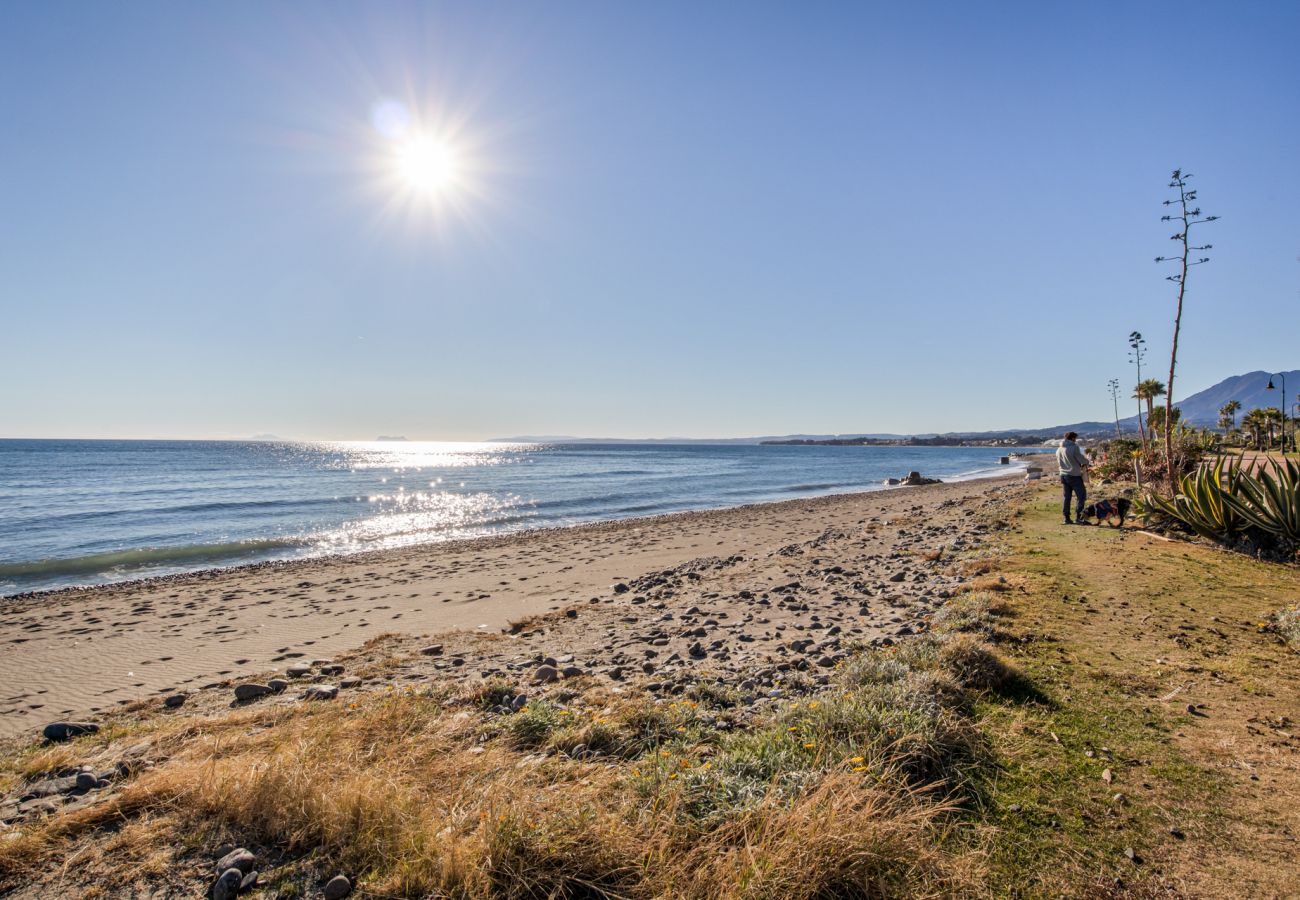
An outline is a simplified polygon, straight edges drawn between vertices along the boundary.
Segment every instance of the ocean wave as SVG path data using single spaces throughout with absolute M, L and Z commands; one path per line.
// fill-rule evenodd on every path
M 134 569 L 167 564 L 177 564 L 236 559 L 278 549 L 286 549 L 305 546 L 308 542 L 302 538 L 252 540 L 213 544 L 186 545 L 170 547 L 147 547 L 103 552 L 75 557 L 47 559 L 14 563 L 0 563 L 0 578 L 45 577 L 102 573 L 114 569 Z
M 855 485 L 851 482 L 827 482 L 823 483 L 814 483 L 798 484 L 782 487 L 779 490 L 783 492 L 795 493 L 799 492 L 819 490 L 825 490 L 843 487 L 850 487 Z

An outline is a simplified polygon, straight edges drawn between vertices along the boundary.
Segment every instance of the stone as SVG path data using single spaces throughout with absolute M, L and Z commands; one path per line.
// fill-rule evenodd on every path
M 99 727 L 96 723 L 82 722 L 57 722 L 46 725 L 42 732 L 46 741 L 57 742 L 65 741 L 81 735 L 94 733 L 99 731 Z
M 40 798 L 53 797 L 77 789 L 77 776 L 62 777 L 47 779 L 34 784 L 21 794 L 19 800 L 26 801 Z
M 338 686 L 325 684 L 308 687 L 302 697 L 307 700 L 331 700 L 336 698 L 339 690 Z
M 99 787 L 100 778 L 92 772 L 81 772 L 75 778 L 75 789 L 86 791 Z
M 244 892 L 249 890 L 255 886 L 259 879 L 259 873 L 256 869 L 244 875 L 239 887 L 239 892 Z
M 285 671 L 288 676 L 292 678 L 301 678 L 309 676 L 312 671 L 311 666 L 306 664 L 296 664 L 287 667 Z
M 350 880 L 345 876 L 340 874 L 335 876 L 327 882 L 323 890 L 323 896 L 328 900 L 341 900 L 352 892 L 352 886 Z
M 167 696 L 162 703 L 167 708 L 178 708 L 184 705 L 188 699 L 188 695 L 184 693 L 178 693 Z
M 325 675 L 340 675 L 344 673 L 345 668 L 342 664 L 336 663 L 329 663 L 331 664 L 322 665 L 320 669 L 321 673 Z
M 627 593 L 630 589 L 628 585 L 620 582 L 614 585 L 613 588 L 614 593 L 619 594 Z
M 343 688 L 353 688 L 358 687 L 363 683 L 363 679 L 357 676 L 344 677 L 340 682 L 340 686 Z
M 231 869 L 239 870 L 241 877 L 252 870 L 256 859 L 254 854 L 245 848 L 240 847 L 233 849 L 222 855 L 216 864 L 217 873 L 223 873 Z
M 61 804 L 59 800 L 52 798 L 45 797 L 21 802 L 18 806 L 19 816 L 25 816 L 45 814 L 51 814 L 59 810 Z
M 566 678 L 571 678 L 580 676 L 586 673 L 583 669 L 576 665 L 568 665 L 563 668 L 562 675 Z
M 906 577 L 906 571 L 899 571 L 890 576 L 888 580 L 895 583 L 904 581 Z
M 240 702 L 246 702 L 254 700 L 273 692 L 271 686 L 254 683 L 244 683 L 236 686 L 234 692 L 235 699 Z
M 244 874 L 239 869 L 232 868 L 223 872 L 217 879 L 212 888 L 211 893 L 212 900 L 235 900 L 239 892 Z
M 535 671 L 533 677 L 535 681 L 542 683 L 548 683 L 558 679 L 559 673 L 555 666 L 547 664 L 538 667 Z
M 443 645 L 439 644 L 424 647 L 420 651 L 421 654 L 428 656 L 438 656 L 443 654 Z
M 287 680 L 280 678 L 273 678 L 268 681 L 268 686 L 272 692 L 280 693 L 287 689 L 290 683 Z

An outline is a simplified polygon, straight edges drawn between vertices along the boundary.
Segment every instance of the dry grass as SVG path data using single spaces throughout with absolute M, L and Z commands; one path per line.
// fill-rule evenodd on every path
M 494 713 L 508 686 L 489 683 L 455 697 L 411 689 L 361 695 L 349 703 L 239 710 L 213 718 L 157 717 L 139 724 L 130 741 L 148 740 L 154 764 L 92 806 L 24 826 L 0 845 L 0 891 L 31 879 L 79 876 L 86 887 L 111 876 L 119 883 L 153 884 L 179 871 L 209 872 L 211 849 L 220 835 L 317 873 L 343 871 L 360 878 L 369 896 L 544 898 L 777 898 L 945 896 L 973 889 L 981 863 L 969 846 L 949 839 L 972 767 L 981 765 L 980 739 L 966 713 L 966 691 L 994 687 L 1000 664 L 974 634 L 941 626 L 936 633 L 887 651 L 859 655 L 842 667 L 834 684 L 818 696 L 738 717 L 736 727 L 718 728 L 736 705 L 724 690 L 700 688 L 695 698 L 666 703 L 595 687 L 567 703 L 536 699 L 515 715 Z M 5 762 L 11 780 L 114 754 L 124 741 L 96 736 Z M 972 600 L 961 622 L 971 624 L 988 610 Z M 311 887 L 308 876 L 277 890 L 291 896 Z
M 977 557 L 962 560 L 956 567 L 959 574 L 968 577 L 983 576 L 998 569 L 996 560 L 990 557 Z

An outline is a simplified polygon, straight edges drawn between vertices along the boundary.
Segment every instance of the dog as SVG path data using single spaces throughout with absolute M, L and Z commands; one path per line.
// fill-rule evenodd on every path
M 1131 501 L 1123 497 L 1114 499 L 1105 499 L 1092 504 L 1085 507 L 1080 517 L 1080 521 L 1091 519 L 1097 519 L 1099 525 L 1105 522 L 1116 528 L 1122 527 L 1131 505 Z

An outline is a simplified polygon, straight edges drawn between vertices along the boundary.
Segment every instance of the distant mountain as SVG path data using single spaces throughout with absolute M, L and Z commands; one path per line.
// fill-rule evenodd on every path
M 1017 428 L 976 432 L 927 433 L 911 435 L 887 433 L 795 434 L 754 437 L 707 439 L 673 438 L 622 439 L 563 436 L 524 436 L 494 439 L 503 442 L 534 443 L 669 444 L 751 444 L 804 441 L 808 442 L 845 441 L 866 438 L 881 440 L 905 440 L 909 438 L 987 440 L 1010 439 L 1028 436 L 1057 437 L 1070 429 L 1086 436 L 1114 435 L 1114 421 L 1085 421 L 1037 428 Z M 1192 425 L 1216 427 L 1221 406 L 1236 398 L 1242 405 L 1240 415 L 1256 407 L 1282 406 L 1282 378 L 1273 378 L 1274 390 L 1267 389 L 1272 373 L 1257 371 L 1231 377 L 1174 403 L 1182 412 L 1182 421 Z M 1290 404 L 1294 404 L 1300 396 L 1300 370 L 1284 372 Z M 1121 429 L 1127 433 L 1138 431 L 1136 415 L 1120 419 Z M 1136 401 L 1128 401 L 1128 408 L 1134 408 Z
M 1281 373 L 1257 371 L 1229 377 L 1210 387 L 1175 402 L 1174 406 L 1182 411 L 1182 421 L 1188 424 L 1213 428 L 1217 427 L 1220 407 L 1234 399 L 1241 403 L 1241 409 L 1236 416 L 1239 423 L 1243 414 L 1254 408 L 1267 407 L 1280 407 L 1282 403 L 1282 378 L 1274 376 L 1284 375 L 1289 399 L 1288 410 L 1289 416 L 1300 394 L 1300 369 Z M 1114 422 L 1082 422 L 1038 431 L 1057 433 L 1073 429 L 1081 434 L 1113 433 Z M 1121 430 L 1128 432 L 1138 430 L 1137 417 L 1133 415 L 1120 420 Z M 1136 400 L 1128 400 L 1129 408 L 1135 408 Z M 1274 390 L 1267 390 L 1271 379 L 1274 386 Z
M 1238 400 L 1243 406 L 1237 417 L 1239 422 L 1242 413 L 1261 407 L 1280 407 L 1286 402 L 1288 416 L 1300 393 L 1300 369 L 1281 373 L 1285 378 L 1288 397 L 1284 400 L 1282 396 L 1282 379 L 1273 376 L 1278 373 L 1257 371 L 1227 378 L 1215 385 L 1174 403 L 1182 412 L 1183 421 L 1204 426 L 1216 426 L 1218 418 L 1218 410 L 1230 400 Z M 1271 378 L 1275 390 L 1267 390 Z M 1132 422 L 1136 428 L 1136 417 Z

